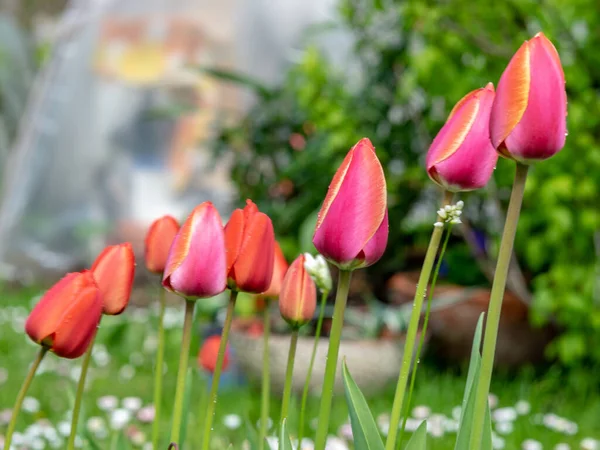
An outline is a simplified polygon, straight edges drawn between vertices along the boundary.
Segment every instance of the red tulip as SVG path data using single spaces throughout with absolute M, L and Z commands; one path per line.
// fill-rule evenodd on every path
M 103 313 L 109 315 L 117 315 L 123 312 L 128 304 L 132 289 L 135 269 L 135 258 L 132 247 L 130 243 L 124 243 L 106 247 L 103 251 L 96 259 L 92 266 L 91 270 L 102 295 L 103 307 Z
M 171 245 L 179 229 L 179 224 L 176 219 L 169 215 L 165 215 L 152 223 L 148 230 L 145 240 L 145 261 L 147 269 L 152 273 L 161 274 L 164 272 Z
M 211 202 L 204 202 L 195 208 L 180 229 L 173 241 L 164 271 L 163 282 L 164 287 L 189 299 L 215 296 L 223 291 L 226 286 L 226 265 L 224 235 L 221 219 L 218 212 Z
M 207 338 L 202 346 L 198 356 L 198 364 L 206 370 L 213 373 L 217 363 L 218 353 L 221 341 L 221 337 L 216 335 Z M 229 345 L 227 343 L 222 370 L 225 371 L 229 364 Z
M 342 269 L 354 269 L 369 266 L 378 261 L 384 253 L 388 236 L 388 224 L 386 183 L 383 170 L 369 139 L 363 138 L 348 153 L 330 184 L 326 197 L 319 213 L 313 240 L 314 245 L 323 256 Z
M 236 209 L 225 227 L 225 240 L 227 251 L 227 278 L 228 286 L 232 289 L 252 293 L 262 293 L 269 288 L 273 276 L 275 239 L 271 219 L 265 214 L 259 211 L 257 207 L 251 200 L 247 200 L 247 206 L 243 209 Z
M 279 299 L 279 306 L 281 315 L 291 326 L 296 327 L 302 326 L 313 318 L 316 307 L 316 286 L 312 278 L 305 268 L 305 256 L 302 254 L 292 263 L 287 272 L 283 281 Z
M 87 349 L 96 333 L 97 327 L 101 317 L 103 305 L 100 291 L 91 272 L 87 270 L 79 273 L 69 273 L 47 291 L 31 312 L 25 324 L 25 330 L 32 340 L 39 344 L 47 347 L 58 356 L 71 359 L 81 356 Z
M 274 251 L 274 262 L 273 273 L 270 286 L 262 295 L 266 297 L 277 297 L 279 296 L 283 279 L 288 269 L 288 264 L 278 242 L 275 240 Z
M 494 97 L 493 85 L 489 83 L 485 88 L 481 88 L 471 92 L 461 99 L 452 110 L 445 124 L 439 132 L 431 145 L 426 157 L 426 165 L 428 174 L 432 180 L 448 191 L 468 191 L 484 187 L 490 179 L 496 164 L 498 156 L 490 141 L 489 134 L 490 113 Z
M 565 143 L 567 106 L 564 75 L 559 56 L 554 46 L 541 32 L 524 43 L 512 58 L 500 79 L 492 108 L 490 122 L 490 132 L 492 143 L 501 155 L 521 162 L 528 163 L 549 158 L 562 149 Z

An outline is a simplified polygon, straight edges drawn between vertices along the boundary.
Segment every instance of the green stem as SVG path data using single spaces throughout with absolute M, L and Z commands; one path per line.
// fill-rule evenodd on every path
M 292 331 L 288 356 L 285 381 L 283 394 L 281 411 L 280 426 L 288 416 L 289 404 L 290 404 L 292 383 L 294 363 L 298 338 L 298 329 L 296 326 Z
M 315 332 L 315 338 L 312 351 L 302 395 L 300 413 L 298 433 L 298 441 L 300 446 L 304 435 L 304 431 L 306 415 L 306 408 L 314 363 L 318 346 L 320 339 L 321 330 L 329 291 L 322 291 L 322 295 L 318 319 Z
M 74 450 L 78 424 L 81 406 L 84 393 L 86 379 L 89 366 L 91 360 L 92 352 L 95 340 L 95 335 L 88 347 L 83 359 L 80 376 L 77 389 L 72 415 L 70 434 L 67 447 L 67 450 Z
M 179 364 L 175 397 L 173 409 L 173 414 L 171 436 L 170 442 L 179 443 L 179 439 L 183 413 L 183 405 L 187 374 L 189 356 L 195 303 L 193 300 L 185 300 L 185 314 Z
M 475 450 L 480 448 L 483 434 L 485 413 L 491 380 L 502 304 L 510 263 L 526 182 L 529 166 L 517 162 L 516 169 L 516 174 L 509 203 L 493 281 L 485 328 L 481 367 L 475 399 L 474 418 L 469 448 Z
M 451 236 L 452 224 L 449 224 L 442 245 L 434 271 L 432 279 L 426 307 L 426 311 L 418 346 L 415 358 L 415 363 L 411 375 L 408 397 L 402 414 L 403 420 L 397 448 L 400 449 L 402 442 L 412 398 L 418 365 L 427 330 L 430 315 L 433 296 L 440 269 L 447 246 L 450 236 Z
M 330 413 L 336 374 L 339 350 L 345 311 L 352 272 L 345 270 L 340 270 L 333 316 L 323 385 L 322 390 L 317 432 L 315 440 L 315 450 L 324 450 L 328 433 Z
M 12 412 L 4 442 L 4 449 L 10 449 L 13 434 L 15 430 L 18 415 L 22 405 L 22 403 L 38 368 L 42 360 L 49 349 L 48 347 L 42 346 L 39 351 L 25 379 L 17 396 Z
M 267 431 L 269 415 L 270 391 L 270 371 L 269 356 L 270 350 L 269 346 L 270 328 L 270 300 L 265 297 L 265 305 L 263 313 L 263 359 L 262 380 L 261 403 L 261 415 L 259 441 L 259 450 L 263 450 Z
M 152 432 L 152 446 L 154 450 L 159 450 L 160 419 L 162 398 L 162 387 L 165 338 L 164 324 L 165 302 L 166 291 L 161 285 L 159 295 L 158 337 L 158 343 L 155 367 L 154 394 L 153 404 L 154 404 L 155 413 Z
M 398 429 L 400 423 L 402 407 L 409 373 L 412 362 L 416 336 L 422 310 L 422 306 L 429 281 L 442 236 L 443 227 L 434 227 L 418 281 L 404 347 L 403 358 L 397 385 L 390 420 L 389 431 L 385 448 L 387 450 L 393 450 L 395 446 Z M 449 204 L 452 198 L 452 193 L 445 190 L 443 200 L 443 205 Z M 442 218 L 438 216 L 437 220 L 443 222 Z
M 218 390 L 223 363 L 224 361 L 229 334 L 238 293 L 237 291 L 232 290 L 230 294 L 230 298 L 221 337 L 220 345 L 215 369 L 213 375 L 211 388 L 205 421 L 202 450 L 208 450 L 210 445 L 210 434 L 211 434 L 218 394 Z
M 118 436 L 119 431 L 115 430 L 114 430 L 111 437 L 110 450 L 116 450 L 117 448 L 118 438 L 119 434 Z

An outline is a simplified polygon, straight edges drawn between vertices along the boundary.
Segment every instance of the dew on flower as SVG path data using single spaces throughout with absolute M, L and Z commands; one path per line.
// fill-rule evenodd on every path
M 523 441 L 521 446 L 522 450 L 543 450 L 543 446 L 542 445 L 539 441 L 532 439 L 526 439 L 528 440 Z
M 231 430 L 235 430 L 239 428 L 242 424 L 242 420 L 240 416 L 236 414 L 228 414 L 223 417 L 223 423 L 226 428 Z

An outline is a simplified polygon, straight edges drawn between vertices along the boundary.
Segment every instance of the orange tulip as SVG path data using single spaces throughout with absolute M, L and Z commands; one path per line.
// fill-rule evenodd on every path
M 204 202 L 196 207 L 184 223 L 173 241 L 169 254 L 162 282 L 164 287 L 189 299 L 211 297 L 220 293 L 226 288 L 226 266 L 224 233 L 220 215 L 211 202 Z
M 25 324 L 25 331 L 33 341 L 48 348 L 58 356 L 72 359 L 81 356 L 87 349 L 95 335 L 102 313 L 103 305 L 100 291 L 91 272 L 87 270 L 79 273 L 69 273 L 47 291 L 31 312 Z
M 291 265 L 288 270 L 283 281 L 279 299 L 279 306 L 282 317 L 293 327 L 299 327 L 307 323 L 313 318 L 316 307 L 316 286 L 312 278 L 306 270 L 305 265 L 305 255 L 300 255 Z
M 225 237 L 227 264 L 227 281 L 229 289 L 253 293 L 261 293 L 266 291 L 270 286 L 273 274 L 274 262 L 274 248 L 275 244 L 274 233 L 271 219 L 265 214 L 259 211 L 257 207 L 251 200 L 247 200 L 247 206 L 243 209 L 236 209 L 225 227 Z
M 279 296 L 283 279 L 287 271 L 289 266 L 278 242 L 275 240 L 274 253 L 274 262 L 273 273 L 270 286 L 269 286 L 268 290 L 261 294 L 262 296 L 267 297 L 275 297 Z
M 165 215 L 152 223 L 148 230 L 145 240 L 145 263 L 148 270 L 153 273 L 160 274 L 164 272 L 171 245 L 180 227 L 176 219 L 169 215 Z
M 91 270 L 102 295 L 103 307 L 103 313 L 109 315 L 116 315 L 120 314 L 124 311 L 128 304 L 132 289 L 135 267 L 135 258 L 132 247 L 130 243 L 123 243 L 117 245 L 109 246 L 104 249 L 96 259 L 92 266 Z
M 206 370 L 213 373 L 215 369 L 217 361 L 218 353 L 221 341 L 221 337 L 216 335 L 207 338 L 202 346 L 198 356 L 198 364 Z M 222 370 L 225 371 L 229 364 L 229 344 L 227 344 Z

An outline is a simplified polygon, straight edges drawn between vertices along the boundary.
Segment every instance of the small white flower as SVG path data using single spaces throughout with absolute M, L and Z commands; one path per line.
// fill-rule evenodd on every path
M 144 444 L 146 441 L 146 435 L 144 432 L 140 430 L 136 430 L 130 437 L 131 442 L 136 446 L 140 446 Z
M 530 403 L 524 400 L 519 400 L 515 405 L 515 409 L 518 415 L 525 415 L 529 414 L 531 410 L 531 406 Z
M 345 441 L 337 437 L 333 436 L 328 436 L 326 441 L 325 450 L 348 450 L 348 446 Z
M 133 396 L 129 397 L 125 397 L 122 401 L 122 405 L 124 408 L 134 412 L 138 411 L 141 408 L 142 404 L 142 399 L 138 397 L 134 397 Z
M 498 450 L 504 449 L 505 447 L 505 440 L 501 437 L 496 434 L 497 433 L 492 433 L 492 448 Z
M 269 417 L 267 420 L 267 429 L 269 430 L 272 428 L 273 424 L 273 422 L 271 418 Z M 261 420 L 259 419 L 256 424 L 256 426 L 259 430 L 261 426 Z
M 2 367 L 0 367 L 0 385 L 4 384 L 8 379 L 8 370 Z
M 125 364 L 120 368 L 119 373 L 119 378 L 120 378 L 125 381 L 130 381 L 134 377 L 136 372 L 134 368 L 134 367 L 129 364 Z
M 571 450 L 571 447 L 568 445 L 570 444 L 562 443 L 558 443 L 554 448 L 553 450 Z
M 511 422 L 517 419 L 517 413 L 515 409 L 511 407 L 505 407 L 503 408 L 498 408 L 492 412 L 492 419 L 496 422 Z
M 441 222 L 435 222 L 434 225 L 434 227 L 439 228 L 443 228 L 444 224 Z
M 145 423 L 150 423 L 154 421 L 155 415 L 155 409 L 153 405 L 149 405 L 149 406 L 142 407 L 137 413 L 137 418 L 140 422 Z
M 231 430 L 235 430 L 239 428 L 242 424 L 242 420 L 240 416 L 235 414 L 228 414 L 223 417 L 223 423 L 225 427 Z
M 428 406 L 420 405 L 413 408 L 412 412 L 412 416 L 416 419 L 423 420 L 430 416 L 431 414 L 431 410 Z
M 109 395 L 98 398 L 97 403 L 98 408 L 103 411 L 106 412 L 114 410 L 118 405 L 118 400 L 115 396 Z
M 31 449 L 32 450 L 41 450 L 45 449 L 46 445 L 44 440 L 38 437 L 31 440 L 30 439 L 29 445 Z
M 87 422 L 86 427 L 87 425 L 87 430 L 94 435 L 106 429 L 106 425 L 105 420 L 101 417 L 95 416 L 88 418 Z
M 451 414 L 454 420 L 459 421 L 461 417 L 462 411 L 462 410 L 461 406 L 456 406 L 452 409 L 452 413 Z
M 111 429 L 116 430 L 120 430 L 124 428 L 128 424 L 131 419 L 131 412 L 126 409 L 120 408 L 113 411 L 110 416 L 110 423 Z
M 39 412 L 40 408 L 40 404 L 39 400 L 33 397 L 24 397 L 22 405 L 22 409 L 26 412 L 33 414 Z
M 580 446 L 582 450 L 596 450 L 600 449 L 600 442 L 592 438 L 585 438 L 581 441 Z
M 314 442 L 309 438 L 303 438 L 300 445 L 300 450 L 314 450 Z
M 323 256 L 319 254 L 314 258 L 310 253 L 304 253 L 305 260 L 304 267 L 309 274 L 313 279 L 318 288 L 323 291 L 329 292 L 332 288 L 332 283 L 331 274 L 327 262 Z
M 448 213 L 445 209 L 441 209 L 438 211 L 438 215 L 443 219 L 446 219 L 448 215 Z
M 498 422 L 495 427 L 496 431 L 500 434 L 505 435 L 509 434 L 513 432 L 514 428 L 513 422 L 508 421 L 506 422 Z
M 459 422 L 456 420 L 451 419 L 447 419 L 444 423 L 444 428 L 446 432 L 457 432 L 459 428 Z
M 457 202 L 455 206 L 457 210 L 462 210 L 464 206 L 464 202 L 461 200 Z
M 58 431 L 61 435 L 66 437 L 70 435 L 71 427 L 71 423 L 67 421 L 63 421 L 59 422 L 57 427 Z
M 413 432 L 416 431 L 423 421 L 423 420 L 411 418 L 407 418 L 406 421 L 405 431 Z
M 528 439 L 522 442 L 522 450 L 543 450 L 543 448 L 542 444 L 538 441 L 532 439 Z
M 339 436 L 347 441 L 352 441 L 353 439 L 353 435 L 351 425 L 348 423 L 344 424 L 342 424 L 338 430 L 338 434 Z
M 277 437 L 273 436 L 267 436 L 266 439 L 267 443 L 268 443 L 271 450 L 278 450 L 279 448 L 279 442 Z
M 389 415 L 387 414 L 381 414 L 377 417 L 376 421 L 379 429 L 382 434 L 386 436 L 389 434 L 390 420 Z

